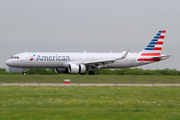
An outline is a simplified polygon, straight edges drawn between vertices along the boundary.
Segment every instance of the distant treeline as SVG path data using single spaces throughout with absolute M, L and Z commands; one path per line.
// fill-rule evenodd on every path
M 161 69 L 153 70 L 151 70 L 147 69 L 149 70 L 144 70 L 139 68 L 129 69 L 131 68 L 127 68 L 123 69 L 119 69 L 115 70 L 103 69 L 96 70 L 95 73 L 99 75 L 180 75 L 180 71 L 179 71 L 175 69 L 169 69 L 167 68 L 163 69 L 159 70 Z
M 123 69 L 117 69 L 113 70 L 109 69 L 100 69 L 94 70 L 95 74 L 98 75 L 180 75 L 180 71 L 179 71 L 175 69 L 169 69 L 167 68 L 163 69 L 159 70 L 161 69 L 153 70 L 144 70 L 139 68 L 129 69 L 131 68 L 127 68 Z M 51 75 L 56 74 L 54 69 L 43 69 L 38 68 L 34 69 L 27 69 L 27 74 L 31 75 L 35 74 L 46 75 Z M 7 72 L 5 68 L 0 68 L 0 75 L 8 75 L 21 74 L 23 73 L 15 72 Z M 85 73 L 88 74 L 88 71 Z

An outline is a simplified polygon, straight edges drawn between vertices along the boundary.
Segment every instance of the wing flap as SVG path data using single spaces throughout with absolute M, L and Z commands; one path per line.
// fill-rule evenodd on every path
M 96 65 L 96 66 L 100 65 L 104 65 L 108 64 L 113 63 L 117 60 L 114 59 L 105 59 L 107 60 L 102 60 L 92 61 L 82 62 L 84 63 L 80 63 L 78 64 L 91 65 Z

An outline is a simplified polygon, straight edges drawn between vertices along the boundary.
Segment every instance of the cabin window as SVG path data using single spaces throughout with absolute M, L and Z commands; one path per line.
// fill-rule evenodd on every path
M 19 57 L 17 56 L 14 56 L 10 57 L 10 59 L 19 59 Z

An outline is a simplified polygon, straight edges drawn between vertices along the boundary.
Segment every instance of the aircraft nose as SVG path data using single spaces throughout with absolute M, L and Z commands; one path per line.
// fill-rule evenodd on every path
M 7 60 L 5 63 L 6 65 L 11 66 L 12 66 L 13 62 L 11 60 Z

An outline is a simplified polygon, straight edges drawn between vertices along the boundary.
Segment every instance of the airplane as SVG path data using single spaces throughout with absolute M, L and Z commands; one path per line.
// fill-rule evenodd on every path
M 135 53 L 130 53 L 128 49 L 127 51 L 120 53 L 87 53 L 86 51 L 77 53 L 76 52 L 72 53 L 68 52 L 64 53 L 65 52 L 28 52 L 16 54 L 6 61 L 6 65 L 13 67 L 22 68 L 23 68 L 23 75 L 26 75 L 26 69 L 29 68 L 55 68 L 55 72 L 58 73 L 77 73 L 81 75 L 85 75 L 87 69 L 88 71 L 89 69 L 89 75 L 93 75 L 95 74 L 93 70 L 100 69 L 100 68 L 117 69 L 134 67 L 148 64 L 158 62 L 162 60 L 168 59 L 172 55 L 167 55 L 161 54 L 163 44 L 166 31 L 164 30 L 160 30 L 154 37 L 150 42 L 142 51 Z

